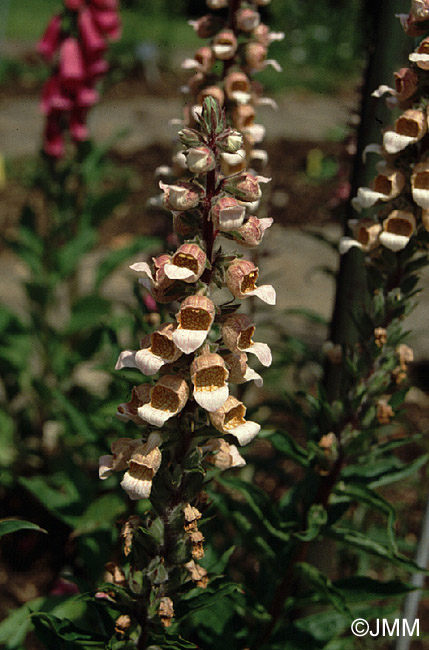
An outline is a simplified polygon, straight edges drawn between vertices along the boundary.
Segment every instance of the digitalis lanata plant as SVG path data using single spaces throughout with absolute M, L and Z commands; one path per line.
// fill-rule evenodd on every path
M 134 368 L 142 372 L 142 383 L 132 389 L 131 399 L 119 406 L 117 416 L 136 425 L 135 437 L 115 440 L 110 453 L 100 458 L 100 478 L 105 479 L 115 472 L 122 472 L 121 486 L 132 500 L 150 499 L 152 507 L 144 522 L 133 516 L 125 525 L 122 533 L 128 541 L 124 551 L 131 557 L 128 578 L 121 573 L 121 582 L 133 602 L 130 633 L 136 637 L 141 648 L 161 637 L 163 628 L 179 625 L 174 621 L 177 596 L 196 586 L 207 588 L 207 572 L 198 562 L 204 555 L 204 538 L 199 529 L 207 470 L 214 466 L 223 470 L 246 464 L 238 448 L 251 442 L 260 430 L 260 425 L 246 418 L 246 405 L 234 396 L 235 386 L 252 380 L 260 388 L 263 378 L 249 363 L 250 357 L 266 367 L 272 362 L 269 346 L 258 340 L 253 319 L 241 308 L 251 296 L 273 306 L 276 298 L 273 286 L 259 283 L 259 268 L 239 251 L 225 253 L 219 244 L 226 238 L 243 249 L 257 247 L 272 219 L 259 219 L 252 213 L 262 196 L 261 184 L 270 180 L 246 169 L 261 130 L 254 126 L 253 91 L 246 74 L 237 70 L 239 50 L 252 70 L 265 64 L 266 45 L 261 48 L 250 33 L 261 31 L 257 10 L 231 1 L 228 28 L 218 17 L 206 16 L 194 25 L 200 35 L 212 38 L 211 45 L 202 48 L 186 66 L 199 68 L 189 87 L 198 88 L 198 101 L 189 106 L 186 121 L 178 136 L 181 144 L 180 158 L 187 169 L 180 180 L 160 181 L 163 207 L 171 213 L 178 247 L 148 261 L 137 261 L 130 267 L 137 273 L 144 292 L 161 305 L 169 305 L 169 319 L 140 341 L 138 349 L 121 352 L 115 369 Z M 209 71 L 216 61 L 224 62 L 223 71 L 216 81 Z M 252 50 L 248 45 L 258 45 L 258 65 L 247 62 Z M 243 126 L 244 112 L 252 115 Z M 267 45 L 269 41 L 269 30 L 263 29 Z M 226 112 L 224 102 L 225 93 L 229 99 Z M 239 46 L 241 35 L 247 40 Z M 136 589 L 136 570 L 140 576 Z

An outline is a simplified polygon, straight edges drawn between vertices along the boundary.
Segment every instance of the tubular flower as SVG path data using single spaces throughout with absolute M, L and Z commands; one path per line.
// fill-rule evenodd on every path
M 214 86 L 208 86 L 200 91 L 197 98 L 197 104 L 201 108 L 205 98 L 211 97 L 217 101 L 221 107 L 224 103 L 224 93 L 222 89 L 217 86 L 213 85 Z
M 151 433 L 146 443 L 139 440 L 134 440 L 127 438 L 116 439 L 112 444 L 112 455 L 101 456 L 99 464 L 99 476 L 103 481 L 116 471 L 126 470 L 121 485 L 132 501 L 149 497 L 152 485 L 152 480 L 161 465 L 161 453 L 159 449 L 161 438 L 158 433 Z
M 354 245 L 366 252 L 367 252 L 375 248 L 379 243 L 379 236 L 382 230 L 382 226 L 378 223 L 370 219 L 361 219 L 352 225 L 352 227 L 354 238 L 348 237 L 343 237 L 340 241 L 339 249 L 341 254 L 348 252 Z
M 252 337 L 256 328 L 250 317 L 245 314 L 234 314 L 227 317 L 222 325 L 222 337 L 225 345 L 231 352 L 243 352 L 255 354 L 259 361 L 265 366 L 271 365 L 272 360 L 271 351 L 267 344 L 258 342 L 253 342 Z
M 170 210 L 177 211 L 187 210 L 197 207 L 202 197 L 202 189 L 198 186 L 194 184 L 186 182 L 182 182 L 172 185 L 168 185 L 160 181 L 159 185 L 165 194 L 163 199 L 165 207 Z
M 266 230 L 273 224 L 273 218 L 264 218 L 260 219 L 255 216 L 250 215 L 246 221 L 239 227 L 234 235 L 235 241 L 245 247 L 249 248 L 253 248 L 259 245 L 263 237 Z
M 188 283 L 192 283 L 199 279 L 205 268 L 207 258 L 206 254 L 202 248 L 196 244 L 186 243 L 180 246 L 171 258 L 171 262 L 167 263 L 164 268 L 164 272 L 169 279 L 178 280 L 182 280 Z
M 236 25 L 238 29 L 244 32 L 251 32 L 259 25 L 260 21 L 260 13 L 249 8 L 241 8 L 236 14 Z
M 223 60 L 227 60 L 231 59 L 235 55 L 238 46 L 237 39 L 232 30 L 223 30 L 214 36 L 212 47 L 214 54 L 217 59 Z
M 352 200 L 352 205 L 358 212 L 363 208 L 369 208 L 379 201 L 388 201 L 398 196 L 404 188 L 405 184 L 405 177 L 403 173 L 394 167 L 390 167 L 383 161 L 378 167 L 379 173 L 372 182 L 370 187 L 359 187 L 356 198 Z
M 144 337 L 140 343 L 141 349 L 137 351 L 132 351 L 126 350 L 120 353 L 115 369 L 119 370 L 125 367 L 134 367 L 139 369 L 144 375 L 155 375 L 164 364 L 172 363 L 178 359 L 182 354 L 173 341 L 173 333 L 176 326 L 172 323 L 165 323 L 156 331 L 151 334 Z
M 237 230 L 242 224 L 244 220 L 246 211 L 244 207 L 238 203 L 238 201 L 232 197 L 222 197 L 212 206 L 210 214 L 213 225 L 216 230 L 227 232 Z
M 244 458 L 240 454 L 236 446 L 228 443 L 222 438 L 212 438 L 207 441 L 202 450 L 206 452 L 211 452 L 206 456 L 205 460 L 213 464 L 218 468 L 222 470 L 239 467 L 242 467 L 246 465 Z
M 393 131 L 389 130 L 384 133 L 383 140 L 383 146 L 388 154 L 395 154 L 404 149 L 411 144 L 418 142 L 427 133 L 427 117 L 425 112 L 421 110 L 409 109 L 402 114 L 395 122 L 395 126 Z
M 419 45 L 414 52 L 409 55 L 409 59 L 411 62 L 416 64 L 418 68 L 425 70 L 429 70 L 429 37 L 423 39 Z
M 189 396 L 189 389 L 185 380 L 177 375 L 165 375 L 150 389 L 148 401 L 137 409 L 138 414 L 141 419 L 155 426 L 161 427 L 169 419 L 177 415 L 184 408 Z
M 138 414 L 138 408 L 149 401 L 151 385 L 147 384 L 142 384 L 132 388 L 131 400 L 129 402 L 120 404 L 117 409 L 116 415 L 118 419 L 125 421 L 132 421 L 139 426 L 145 424 Z
M 393 210 L 383 222 L 383 231 L 379 237 L 380 243 L 387 248 L 395 252 L 403 249 L 408 243 L 416 228 L 416 222 L 412 213 L 400 210 Z
M 224 191 L 232 195 L 238 200 L 251 203 L 260 199 L 262 194 L 260 186 L 260 183 L 265 183 L 270 181 L 271 179 L 261 176 L 255 176 L 246 172 L 224 179 L 223 186 Z
M 276 293 L 274 289 L 271 285 L 263 285 L 256 288 L 256 282 L 258 278 L 259 270 L 251 261 L 235 259 L 229 266 L 226 273 L 226 282 L 229 289 L 235 297 L 242 299 L 252 296 L 258 296 L 264 302 L 273 306 L 276 301 Z
M 262 377 L 247 365 L 247 355 L 243 352 L 238 352 L 234 353 L 231 353 L 225 356 L 224 360 L 229 370 L 229 382 L 231 383 L 242 384 L 248 381 L 254 381 L 257 387 L 261 387 L 263 385 L 263 381 Z
M 186 163 L 188 168 L 192 173 L 199 174 L 205 173 L 214 169 L 216 165 L 216 160 L 214 154 L 209 147 L 202 145 L 188 149 L 186 156 Z
M 215 312 L 215 307 L 212 301 L 208 297 L 196 295 L 187 297 L 182 303 L 179 311 L 176 315 L 178 326 L 173 335 L 173 341 L 180 350 L 186 354 L 193 352 L 203 344 L 214 320 Z
M 229 391 L 227 382 L 229 374 L 224 361 L 220 355 L 213 353 L 206 352 L 196 357 L 191 365 L 190 370 L 191 379 L 194 387 L 193 395 L 195 400 L 201 407 L 210 412 L 215 411 L 225 402 L 229 395 Z
M 198 49 L 195 53 L 194 58 L 188 58 L 183 61 L 181 67 L 184 69 L 195 69 L 205 74 L 206 74 L 210 71 L 214 64 L 216 59 L 213 52 L 211 48 L 207 46 L 205 46 Z
M 422 162 L 417 164 L 416 164 L 413 170 L 411 178 L 411 187 L 413 199 L 415 203 L 424 209 L 429 209 L 429 162 Z
M 176 294 L 173 286 L 175 281 L 167 277 L 165 271 L 165 266 L 171 262 L 171 257 L 166 254 L 153 258 L 154 268 L 153 274 L 148 263 L 144 262 L 136 262 L 129 268 L 138 273 L 144 273 L 148 278 L 140 278 L 139 281 L 145 288 L 151 291 L 154 298 L 161 303 L 168 303 L 178 298 L 183 294 L 178 286 Z
M 207 570 L 201 566 L 197 564 L 194 560 L 191 560 L 184 565 L 189 572 L 191 580 L 196 583 L 196 586 L 202 588 L 206 588 L 209 581 L 207 574 Z
M 224 175 L 227 176 L 243 171 L 246 167 L 246 152 L 243 148 L 234 153 L 223 152 L 220 156 L 221 164 L 221 170 Z
M 251 87 L 250 80 L 244 72 L 236 71 L 230 73 L 225 77 L 224 84 L 224 91 L 229 100 L 237 102 L 239 104 L 248 104 L 251 98 Z
M 247 104 L 240 104 L 234 108 L 232 112 L 232 118 L 234 126 L 241 132 L 250 127 L 254 125 L 255 121 L 255 109 L 251 105 Z
M 241 446 L 248 444 L 259 432 L 261 427 L 258 423 L 245 420 L 246 408 L 242 402 L 230 395 L 225 403 L 215 412 L 209 414 L 210 420 L 213 426 L 222 433 L 227 434 L 231 434 L 235 436 Z

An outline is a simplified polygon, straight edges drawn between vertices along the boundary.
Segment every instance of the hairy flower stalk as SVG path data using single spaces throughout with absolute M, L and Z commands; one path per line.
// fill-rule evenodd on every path
M 52 159 L 58 159 L 64 157 L 66 140 L 64 136 L 68 132 L 72 141 L 77 143 L 87 140 L 89 136 L 86 120 L 89 109 L 99 100 L 95 84 L 107 72 L 108 64 L 104 57 L 109 40 L 117 40 L 120 36 L 121 30 L 118 12 L 118 0 L 64 0 L 64 5 L 61 11 L 52 18 L 38 44 L 38 51 L 52 66 L 52 74 L 44 84 L 41 106 L 41 110 L 46 116 L 43 150 Z
M 178 595 L 195 586 L 206 588 L 210 576 L 198 562 L 204 557 L 204 538 L 199 526 L 207 469 L 215 467 L 222 470 L 246 464 L 234 443 L 246 446 L 257 434 L 261 425 L 246 418 L 246 406 L 234 396 L 235 386 L 252 380 L 261 387 L 263 378 L 250 366 L 247 353 L 267 367 L 272 361 L 268 345 L 253 341 L 256 326 L 245 313 L 238 314 L 242 301 L 253 295 L 271 305 L 275 304 L 275 289 L 259 283 L 259 268 L 238 253 L 224 254 L 217 242 L 226 238 L 245 248 L 257 248 L 272 219 L 259 219 L 251 213 L 262 196 L 261 184 L 269 180 L 247 169 L 255 141 L 253 129 L 240 133 L 233 121 L 233 109 L 250 106 L 255 97 L 247 75 L 236 71 L 237 37 L 253 42 L 253 32 L 260 23 L 256 9 L 240 10 L 240 2 L 231 2 L 229 26 L 215 17 L 201 19 L 195 26 L 200 35 L 211 38 L 211 47 L 199 49 L 192 64 L 203 83 L 189 82 L 195 90 L 195 103 L 188 108 L 188 122 L 179 134 L 182 149 L 176 157 L 185 173 L 161 175 L 162 206 L 171 213 L 178 242 L 176 249 L 155 258 L 152 264 L 140 261 L 132 265 L 145 291 L 160 304 L 171 304 L 170 319 L 140 341 L 138 350 L 126 350 L 119 355 L 116 368 L 134 367 L 142 373 L 142 383 L 132 389 L 131 400 L 118 406 L 118 416 L 139 433 L 113 442 L 111 453 L 100 458 L 100 478 L 105 479 L 115 472 L 123 472 L 121 485 L 131 499 L 150 498 L 151 509 L 144 521 L 126 523 L 124 533 L 130 566 L 126 581 L 126 590 L 132 602 L 130 635 L 137 635 L 139 649 L 162 637 L 163 629 L 174 626 Z M 215 80 L 210 69 L 218 59 L 225 62 L 220 80 Z M 141 576 L 136 590 L 136 571 Z M 252 129 L 251 121 L 243 129 Z

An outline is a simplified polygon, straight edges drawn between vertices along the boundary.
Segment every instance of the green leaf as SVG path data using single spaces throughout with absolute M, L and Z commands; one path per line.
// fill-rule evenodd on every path
M 294 567 L 307 582 L 310 583 L 311 587 L 335 608 L 340 613 L 350 617 L 353 621 L 353 616 L 346 604 L 342 592 L 335 586 L 334 586 L 330 579 L 315 567 L 305 562 L 298 562 Z
M 399 553 L 373 540 L 368 536 L 356 531 L 349 529 L 337 527 L 326 528 L 326 535 L 366 553 L 380 557 L 386 560 L 392 564 L 411 572 L 420 572 L 429 573 L 423 568 L 418 566 L 414 561 Z
M 70 650 L 77 647 L 86 648 L 97 648 L 104 650 L 106 644 L 107 638 L 96 633 L 80 629 L 65 617 L 61 619 L 51 614 L 39 612 L 32 615 L 32 619 L 35 630 L 38 637 L 48 648 Z
M 103 192 L 103 194 L 94 198 L 93 197 L 89 200 L 87 210 L 90 214 L 90 220 L 92 225 L 96 227 L 104 220 L 111 216 L 116 207 L 118 206 L 126 200 L 129 193 L 126 188 L 121 188 L 117 189 L 112 189 L 111 191 Z
M 59 411 L 66 418 L 71 433 L 80 436 L 85 440 L 89 442 L 93 442 L 97 440 L 97 433 L 91 425 L 86 414 L 85 414 L 80 410 L 68 399 L 66 395 L 59 390 L 53 388 L 52 394 L 57 403 L 57 407 Z
M 391 580 L 385 582 L 364 576 L 355 575 L 351 577 L 338 580 L 334 582 L 335 587 L 340 591 L 348 602 L 354 602 L 387 598 L 398 596 L 402 596 L 418 588 L 413 585 L 404 583 L 399 580 Z
M 110 528 L 121 515 L 126 511 L 127 507 L 125 502 L 120 495 L 113 493 L 108 493 L 91 502 L 81 517 L 77 520 L 75 529 L 72 536 L 75 537 L 85 534 L 91 533 L 101 528 Z
M 392 504 L 368 486 L 338 483 L 335 488 L 336 494 L 347 498 L 351 501 L 356 501 L 367 506 L 371 507 L 387 516 L 388 520 L 387 527 L 387 532 L 389 543 L 395 553 L 397 549 L 395 538 L 395 532 L 394 527 L 396 519 L 396 512 Z
M 267 436 L 265 431 L 261 431 L 262 437 L 267 437 L 275 449 L 304 467 L 308 467 L 310 460 L 309 452 L 307 451 L 296 442 L 290 434 L 283 430 L 281 431 L 268 432 Z
M 187 593 L 182 596 L 177 612 L 183 611 L 181 615 L 178 613 L 178 617 L 184 616 L 202 609 L 213 606 L 217 601 L 233 594 L 241 591 L 237 584 L 223 581 L 220 577 L 211 581 L 205 589 L 199 587 L 192 589 Z M 185 611 L 181 610 L 182 606 Z
M 143 251 L 157 249 L 160 245 L 160 240 L 153 237 L 139 237 L 129 245 L 119 249 L 111 251 L 105 256 L 98 266 L 95 281 L 95 289 L 98 290 L 102 284 L 113 271 L 119 266 L 128 260 L 133 256 Z
M 306 531 L 294 533 L 296 537 L 303 541 L 312 541 L 318 536 L 322 528 L 326 525 L 328 518 L 327 512 L 321 504 L 313 504 L 310 508 L 307 517 L 307 527 Z
M 66 277 L 72 273 L 81 263 L 82 256 L 91 250 L 97 241 L 97 233 L 95 229 L 83 227 L 81 229 L 74 238 L 67 242 L 57 251 L 56 262 L 56 266 L 61 277 Z
M 65 328 L 64 333 L 66 336 L 78 333 L 85 329 L 89 329 L 96 325 L 100 325 L 106 321 L 110 312 L 110 302 L 106 299 L 95 294 L 82 297 L 74 304 L 71 316 L 69 321 Z
M 153 646 L 158 650 L 199 650 L 198 646 L 191 642 L 184 639 L 179 635 L 174 634 L 166 632 L 163 636 L 153 635 L 150 640 L 152 645 L 147 649 L 150 650 Z
M 405 464 L 395 456 L 384 458 L 372 463 L 370 462 L 363 462 L 357 465 L 351 465 L 343 469 L 340 479 L 344 481 L 348 484 L 352 482 L 364 483 L 371 487 L 377 487 L 386 485 L 403 479 L 411 475 L 428 462 L 429 454 L 424 454 L 413 462 Z
M 0 537 L 12 533 L 22 530 L 31 530 L 46 533 L 48 532 L 46 530 L 31 522 L 26 521 L 22 520 L 2 519 L 0 522 Z

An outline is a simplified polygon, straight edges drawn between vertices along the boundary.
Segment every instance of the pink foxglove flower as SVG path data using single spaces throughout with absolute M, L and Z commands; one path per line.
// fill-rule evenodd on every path
M 78 23 L 81 37 L 85 53 L 89 55 L 98 55 L 104 52 L 107 46 L 106 43 L 93 19 L 93 15 L 88 7 L 79 12 Z
M 80 83 L 84 81 L 85 77 L 84 62 L 81 48 L 78 40 L 72 37 L 67 37 L 62 43 L 60 49 L 59 72 L 61 82 L 67 87 L 73 88 Z
M 215 155 L 211 149 L 204 145 L 200 145 L 200 146 L 189 148 L 186 154 L 186 167 L 193 173 L 198 174 L 202 174 L 215 169 L 216 163 Z
M 230 395 L 223 405 L 216 411 L 209 414 L 210 420 L 213 426 L 222 433 L 227 434 L 231 434 L 236 437 L 241 446 L 246 445 L 258 434 L 261 428 L 259 424 L 254 422 L 245 420 L 246 408 L 242 402 Z
M 159 185 L 164 193 L 164 204 L 167 209 L 177 211 L 189 210 L 198 206 L 203 194 L 202 188 L 192 183 L 182 182 L 172 185 L 168 185 L 160 181 Z
M 224 179 L 222 187 L 223 187 L 224 191 L 232 195 L 239 200 L 249 203 L 259 200 L 262 194 L 260 183 L 267 183 L 272 179 L 261 176 L 255 176 L 247 172 Z
M 189 396 L 189 389 L 185 380 L 177 375 L 164 375 L 150 390 L 148 402 L 144 404 L 137 409 L 138 415 L 141 419 L 155 426 L 162 427 L 167 420 L 177 415 L 184 408 Z
M 38 52 L 47 60 L 50 61 L 58 48 L 61 34 L 61 16 L 58 14 L 52 17 L 42 37 L 38 43 L 37 48 Z
M 215 312 L 215 307 L 212 301 L 204 296 L 197 295 L 193 296 L 188 296 L 182 303 L 179 311 L 176 315 L 178 326 L 173 335 L 173 340 L 177 347 L 186 354 L 193 352 L 199 348 L 205 341 L 214 320 Z
M 60 158 L 64 155 L 65 149 L 65 144 L 61 128 L 58 119 L 55 115 L 49 115 L 46 124 L 44 136 L 44 149 L 45 153 L 53 158 Z
M 236 14 L 236 25 L 239 30 L 247 33 L 251 32 L 259 25 L 260 21 L 260 16 L 259 12 L 249 8 L 241 8 Z
M 243 299 L 253 296 L 257 296 L 264 302 L 273 306 L 276 301 L 276 293 L 274 288 L 270 285 L 263 285 L 256 288 L 256 284 L 260 270 L 250 261 L 237 259 L 229 265 L 226 274 L 226 284 L 233 295 L 238 298 Z
M 240 71 L 233 71 L 226 76 L 224 82 L 224 88 L 226 96 L 231 100 L 236 102 L 239 104 L 247 104 L 251 98 L 251 86 L 250 81 L 246 74 Z
M 194 399 L 201 407 L 210 412 L 215 411 L 225 402 L 229 395 L 229 391 L 227 381 L 229 374 L 224 361 L 218 354 L 207 352 L 196 357 L 191 365 L 190 370 L 191 379 L 194 387 L 193 394 Z
M 243 246 L 249 248 L 253 248 L 259 245 L 263 238 L 265 232 L 273 223 L 273 218 L 264 218 L 260 219 L 255 216 L 250 215 L 243 225 L 238 228 L 234 237 L 237 242 Z
M 234 314 L 227 317 L 222 325 L 222 337 L 225 345 L 231 352 L 243 352 L 255 354 L 259 361 L 265 366 L 271 365 L 272 359 L 271 351 L 267 344 L 253 341 L 252 337 L 255 331 L 255 326 L 250 317 L 245 314 Z
M 217 59 L 224 60 L 228 60 L 233 58 L 237 50 L 238 45 L 236 36 L 232 30 L 223 30 L 217 34 L 213 40 L 212 48 L 215 55 Z

